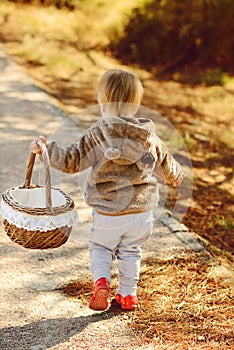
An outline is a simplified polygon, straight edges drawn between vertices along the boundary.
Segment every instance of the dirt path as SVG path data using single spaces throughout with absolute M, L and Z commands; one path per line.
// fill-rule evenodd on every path
M 26 250 L 12 243 L 5 234 L 1 222 L 0 233 L 0 245 L 1 263 L 0 282 L 1 317 L 0 350 L 10 350 L 75 349 L 151 349 L 150 345 L 141 345 L 141 339 L 134 335 L 129 322 L 130 314 L 125 314 L 112 310 L 101 313 L 97 313 L 90 311 L 83 299 L 69 298 L 56 290 L 57 287 L 73 280 L 90 281 L 91 275 L 88 266 L 88 240 L 87 235 L 90 223 L 90 210 L 83 201 L 78 189 L 76 176 L 63 176 L 62 180 L 58 174 L 53 174 L 54 181 L 60 183 L 65 191 L 72 195 L 76 203 L 80 218 L 79 228 L 75 228 L 70 241 L 64 246 L 54 250 L 40 251 L 34 251 Z M 47 95 L 36 86 L 17 65 L 7 59 L 4 53 L 0 50 L 0 112 L 1 182 L 0 187 L 2 193 L 6 188 L 22 185 L 29 154 L 28 145 L 36 136 L 43 134 L 48 137 L 55 134 L 58 138 L 62 136 L 64 143 L 75 138 L 82 132 L 82 128 L 71 123 Z M 161 258 L 167 258 L 171 256 L 183 256 L 189 253 L 190 249 L 200 251 L 202 247 L 186 229 L 167 217 L 162 215 L 161 220 L 155 225 L 152 239 L 144 247 L 142 265 L 147 256 L 157 256 Z M 34 176 L 34 183 L 39 180 L 41 172 L 37 163 Z M 112 271 L 116 272 L 116 265 Z

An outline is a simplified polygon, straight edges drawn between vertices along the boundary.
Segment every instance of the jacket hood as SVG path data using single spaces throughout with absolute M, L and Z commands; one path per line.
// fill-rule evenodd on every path
M 104 117 L 91 127 L 90 131 L 93 139 L 103 153 L 105 158 L 114 162 L 120 165 L 125 165 L 135 163 L 137 163 L 138 167 L 144 169 L 146 164 L 155 162 L 157 157 L 153 146 L 152 148 L 155 127 L 153 122 L 149 119 L 141 118 L 137 119 L 133 118 L 125 118 L 115 116 L 111 117 Z

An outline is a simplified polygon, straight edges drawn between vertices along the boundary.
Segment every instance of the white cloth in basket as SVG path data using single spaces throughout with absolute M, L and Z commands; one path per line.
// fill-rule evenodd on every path
M 56 215 L 34 215 L 25 213 L 14 209 L 2 200 L 0 207 L 0 213 L 4 219 L 6 219 L 9 223 L 14 225 L 19 228 L 23 228 L 30 231 L 36 231 L 34 230 L 44 231 L 48 231 L 57 228 L 65 226 L 71 227 L 78 223 L 78 216 L 77 211 L 74 207 L 71 211 Z M 15 201 L 21 204 L 30 208 L 45 208 L 45 191 L 43 188 L 27 189 L 22 190 L 16 188 L 11 192 L 11 196 L 13 197 Z M 65 205 L 66 201 L 63 195 L 58 191 L 52 189 L 51 191 L 53 207 Z

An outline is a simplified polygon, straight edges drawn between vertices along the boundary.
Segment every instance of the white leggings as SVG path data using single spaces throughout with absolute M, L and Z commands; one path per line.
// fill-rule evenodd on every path
M 93 226 L 90 233 L 90 267 L 95 283 L 99 278 L 104 277 L 110 282 L 111 280 L 111 273 L 112 261 L 116 256 L 118 260 L 119 282 L 118 293 L 123 296 L 132 295 L 136 295 L 137 283 L 139 279 L 141 252 L 140 246 L 150 237 L 154 220 L 152 211 L 136 214 L 132 214 L 120 216 L 105 216 L 93 211 Z

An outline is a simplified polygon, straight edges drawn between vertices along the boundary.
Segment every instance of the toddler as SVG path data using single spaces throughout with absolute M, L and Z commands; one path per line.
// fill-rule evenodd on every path
M 40 137 L 41 141 L 47 144 L 51 167 L 69 173 L 75 173 L 90 168 L 90 172 L 85 183 L 84 198 L 87 204 L 93 208 L 92 215 L 92 228 L 90 234 L 90 268 L 92 272 L 94 281 L 93 293 L 88 306 L 94 310 L 105 310 L 109 305 L 112 259 L 118 258 L 119 284 L 115 299 L 124 310 L 134 310 L 137 306 L 137 297 L 136 290 L 139 277 L 141 253 L 141 246 L 150 236 L 153 224 L 153 210 L 157 205 L 158 201 L 157 168 L 161 168 L 167 182 L 178 187 L 184 178 L 180 166 L 168 151 L 167 146 L 155 135 L 154 124 L 150 119 L 134 117 L 142 98 L 143 88 L 139 79 L 134 73 L 119 69 L 112 69 L 104 73 L 101 78 L 98 91 L 98 99 L 103 117 L 93 125 L 74 143 L 66 147 L 61 147 L 54 141 L 47 143 L 45 137 Z M 35 140 L 30 146 L 32 152 L 40 154 L 41 150 L 38 144 Z

